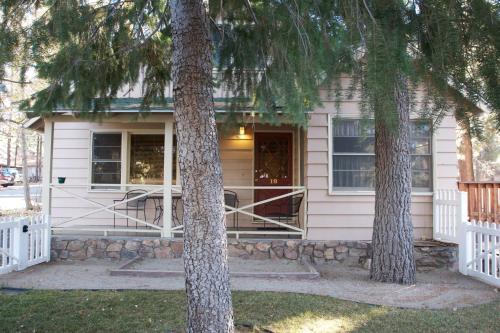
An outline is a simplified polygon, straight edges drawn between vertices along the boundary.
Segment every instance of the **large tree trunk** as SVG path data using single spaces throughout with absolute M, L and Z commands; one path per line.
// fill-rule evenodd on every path
M 27 148 L 26 135 L 25 131 L 22 127 L 21 130 L 20 134 L 21 138 L 21 142 L 22 166 L 23 177 L 24 181 L 23 182 L 24 196 L 26 208 L 28 210 L 32 210 L 33 208 L 31 201 L 30 189 L 28 180 L 28 176 L 27 167 L 28 169 L 27 160 Z
M 375 187 L 375 213 L 373 235 L 372 239 L 373 255 L 370 276 L 372 280 L 384 282 L 391 282 L 409 284 L 415 283 L 415 265 L 413 241 L 413 229 L 411 219 L 411 166 L 410 143 L 410 105 L 407 79 L 401 78 L 396 82 L 395 99 L 399 116 L 398 126 L 388 126 L 386 122 L 382 121 L 375 116 L 376 125 L 375 152 L 376 156 Z
M 234 332 L 232 305 L 227 258 L 227 240 L 225 222 L 224 193 L 213 98 L 211 44 L 206 10 L 201 0 L 175 0 L 170 2 L 173 40 L 173 82 L 176 126 L 182 189 L 184 236 L 184 263 L 186 278 L 187 306 L 187 332 Z
M 467 126 L 463 124 L 461 130 L 459 152 L 462 158 L 459 159 L 459 169 L 460 181 L 474 181 L 473 151 L 472 143 L 468 128 L 464 128 Z

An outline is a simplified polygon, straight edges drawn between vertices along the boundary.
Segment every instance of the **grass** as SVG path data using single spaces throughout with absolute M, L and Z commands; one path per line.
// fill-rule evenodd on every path
M 458 331 L 491 332 L 500 332 L 500 302 L 456 310 L 413 310 L 369 305 L 339 300 L 329 297 L 283 293 L 259 292 L 233 292 L 233 300 L 237 330 L 245 332 L 397 332 L 454 332 Z M 0 332 L 183 332 L 185 313 L 185 297 L 183 292 L 175 291 L 30 291 L 25 293 L 15 294 L 0 293 Z

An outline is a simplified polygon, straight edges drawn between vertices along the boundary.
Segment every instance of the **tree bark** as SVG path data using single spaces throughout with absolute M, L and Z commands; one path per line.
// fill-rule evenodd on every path
M 232 305 L 227 258 L 227 240 L 225 222 L 224 193 L 213 98 L 212 75 L 212 57 L 207 14 L 201 0 L 175 0 L 170 2 L 173 43 L 173 84 L 176 126 L 182 189 L 184 236 L 184 264 L 186 279 L 187 307 L 187 332 L 234 332 Z
M 398 114 L 398 125 L 391 127 L 375 115 L 376 126 L 375 141 L 376 168 L 375 173 L 375 213 L 372 243 L 373 251 L 370 278 L 376 281 L 409 284 L 415 283 L 415 265 L 413 241 L 413 228 L 411 220 L 411 166 L 410 143 L 410 104 L 407 79 L 399 77 L 395 85 L 395 98 Z
M 21 135 L 21 144 L 22 164 L 23 180 L 24 178 L 23 184 L 24 196 L 26 208 L 28 210 L 32 210 L 33 208 L 31 201 L 30 190 L 28 179 L 27 164 L 27 147 L 25 130 L 21 127 L 20 137 Z
M 459 159 L 459 167 L 460 181 L 464 182 L 465 181 L 474 181 L 475 178 L 474 173 L 473 154 L 473 150 L 472 143 L 468 128 L 465 129 L 466 125 L 462 125 L 461 131 L 459 152 L 463 157 L 463 159 Z

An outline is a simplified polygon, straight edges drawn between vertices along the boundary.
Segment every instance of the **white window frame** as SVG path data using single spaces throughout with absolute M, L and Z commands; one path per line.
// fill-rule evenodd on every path
M 332 119 L 337 115 L 328 114 L 328 126 L 327 130 L 328 140 L 328 158 L 327 162 L 328 170 L 328 195 L 333 196 L 375 196 L 375 190 L 358 190 L 356 189 L 348 190 L 333 188 L 333 163 L 332 159 L 333 153 L 333 132 Z M 432 196 L 436 181 L 436 165 L 437 167 L 436 158 L 436 134 L 434 129 L 431 135 L 431 176 L 431 191 L 412 191 L 412 196 Z M 343 115 L 339 119 L 352 120 L 360 120 L 360 116 Z M 418 120 L 418 118 L 413 118 L 410 120 Z
M 102 192 L 107 193 L 112 192 L 123 193 L 127 191 L 126 185 L 128 184 L 130 171 L 129 165 L 130 161 L 130 136 L 135 134 L 144 135 L 165 135 L 165 131 L 160 129 L 129 129 L 125 130 L 115 129 L 92 129 L 90 132 L 90 143 L 89 156 L 88 179 L 89 181 L 88 192 L 92 192 L 97 193 Z M 94 133 L 101 134 L 121 134 L 121 166 L 120 173 L 121 171 L 120 184 L 116 184 L 117 189 L 92 188 L 92 174 L 93 152 L 93 137 Z M 172 175 L 172 180 L 176 182 L 180 181 L 178 159 L 177 160 L 177 173 Z
M 93 129 L 88 132 L 90 132 L 90 140 L 88 176 L 89 184 L 88 188 L 88 192 L 123 192 L 123 188 L 121 187 L 124 183 L 124 171 L 125 167 L 124 164 L 124 158 L 126 161 L 126 156 L 123 155 L 126 154 L 126 150 L 124 150 L 124 130 L 108 129 Z M 93 170 L 92 166 L 93 160 L 94 142 L 93 138 L 94 134 L 121 134 L 121 138 L 120 169 L 120 184 L 116 184 L 117 189 L 108 189 L 100 187 L 98 188 L 92 188 L 92 174 Z

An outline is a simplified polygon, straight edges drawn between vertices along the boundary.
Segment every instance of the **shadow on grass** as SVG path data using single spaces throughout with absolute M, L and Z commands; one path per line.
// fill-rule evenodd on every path
M 455 311 L 449 310 L 412 310 L 377 306 L 338 300 L 330 297 L 285 293 L 257 292 L 233 292 L 235 320 L 238 329 L 244 332 L 405 332 L 471 331 L 500 332 L 500 322 L 497 317 L 500 310 L 500 302 Z M 185 294 L 180 291 L 30 291 L 26 293 L 8 295 L 0 293 L 0 332 L 163 332 L 167 331 L 182 332 L 185 324 Z

